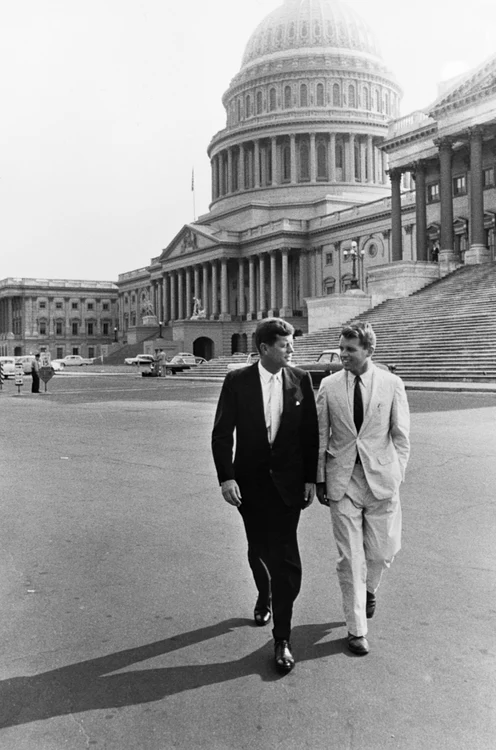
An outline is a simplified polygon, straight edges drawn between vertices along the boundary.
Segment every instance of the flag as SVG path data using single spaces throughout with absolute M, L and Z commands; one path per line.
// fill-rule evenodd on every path
M 194 183 L 194 167 L 192 170 L 191 187 L 191 191 L 194 191 L 195 186 Z

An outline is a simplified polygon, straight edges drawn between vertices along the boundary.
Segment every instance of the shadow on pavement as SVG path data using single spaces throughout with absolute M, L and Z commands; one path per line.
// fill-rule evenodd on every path
M 0 682 L 0 729 L 63 715 L 85 711 L 121 707 L 160 700 L 170 695 L 255 674 L 260 676 L 263 681 L 273 681 L 281 678 L 272 667 L 272 640 L 252 653 L 232 661 L 133 671 L 116 675 L 109 674 L 134 664 L 218 637 L 238 628 L 251 625 L 251 620 L 232 618 L 214 625 L 178 635 L 164 640 L 53 670 L 38 675 L 14 677 Z M 344 641 L 340 639 L 321 643 L 317 643 L 343 622 L 295 626 L 292 636 L 297 661 L 301 662 L 325 657 L 346 651 Z

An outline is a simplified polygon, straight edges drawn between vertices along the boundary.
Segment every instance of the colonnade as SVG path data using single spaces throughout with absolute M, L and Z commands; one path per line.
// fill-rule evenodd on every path
M 483 168 L 482 164 L 483 130 L 477 126 L 467 132 L 456 136 L 456 141 L 468 136 L 470 165 L 470 187 L 469 194 L 470 216 L 470 250 L 482 257 L 486 253 L 485 240 L 483 190 Z M 458 261 L 454 240 L 453 183 L 452 164 L 454 139 L 442 138 L 437 141 L 439 164 L 440 232 L 440 260 Z M 427 163 L 420 159 L 413 166 L 415 178 L 416 202 L 416 259 L 420 261 L 428 261 L 426 174 L 427 176 Z M 392 192 L 391 197 L 392 224 L 391 228 L 392 250 L 392 262 L 403 258 L 401 207 L 401 184 L 402 168 L 396 168 L 389 171 Z M 409 166 L 408 171 L 413 167 Z
M 302 314 L 303 301 L 306 296 L 313 296 L 320 292 L 321 283 L 317 282 L 315 270 L 319 265 L 316 258 L 320 257 L 321 247 L 307 250 L 286 247 L 244 257 L 222 257 L 190 266 L 169 270 L 152 279 L 147 290 L 158 319 L 164 324 L 192 318 L 195 297 L 201 301 L 201 308 L 206 319 L 226 321 L 238 316 L 251 321 L 270 315 L 294 316 Z M 135 298 L 138 302 L 143 291 L 142 287 L 135 289 Z M 120 313 L 124 316 L 129 313 L 122 304 Z
M 244 190 L 284 184 L 294 184 L 324 182 L 385 184 L 386 180 L 386 157 L 376 144 L 372 134 L 310 132 L 306 134 L 293 134 L 255 139 L 225 148 L 211 158 L 213 200 Z

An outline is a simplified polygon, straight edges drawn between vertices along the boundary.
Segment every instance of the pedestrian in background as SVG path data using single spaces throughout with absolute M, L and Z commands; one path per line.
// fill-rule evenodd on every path
M 36 353 L 31 365 L 32 382 L 31 393 L 39 393 L 40 379 L 40 354 Z
M 343 369 L 323 379 L 317 398 L 320 438 L 317 496 L 321 504 L 330 506 L 334 536 L 339 554 L 337 568 L 348 632 L 347 641 L 348 649 L 359 656 L 369 652 L 367 621 L 375 614 L 376 594 L 384 569 L 389 567 L 401 546 L 401 514 L 399 487 L 404 478 L 410 450 L 409 435 L 410 421 L 408 403 L 403 383 L 399 377 L 374 365 L 371 358 L 376 346 L 376 336 L 370 324 L 360 322 L 342 328 L 339 344 Z

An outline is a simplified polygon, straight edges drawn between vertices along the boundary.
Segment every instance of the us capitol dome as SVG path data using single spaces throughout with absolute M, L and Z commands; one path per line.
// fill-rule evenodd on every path
M 240 71 L 235 75 L 223 97 L 227 126 L 214 136 L 208 149 L 212 170 L 212 191 L 211 216 L 227 219 L 236 211 L 238 223 L 242 219 L 240 208 L 255 204 L 270 204 L 271 215 L 297 216 L 302 217 L 303 205 L 308 216 L 324 198 L 331 210 L 381 198 L 389 193 L 384 153 L 378 148 L 386 135 L 389 121 L 398 116 L 402 91 L 382 58 L 373 34 L 363 18 L 339 0 L 284 0 L 283 4 L 268 15 L 257 27 L 249 39 L 244 52 Z

